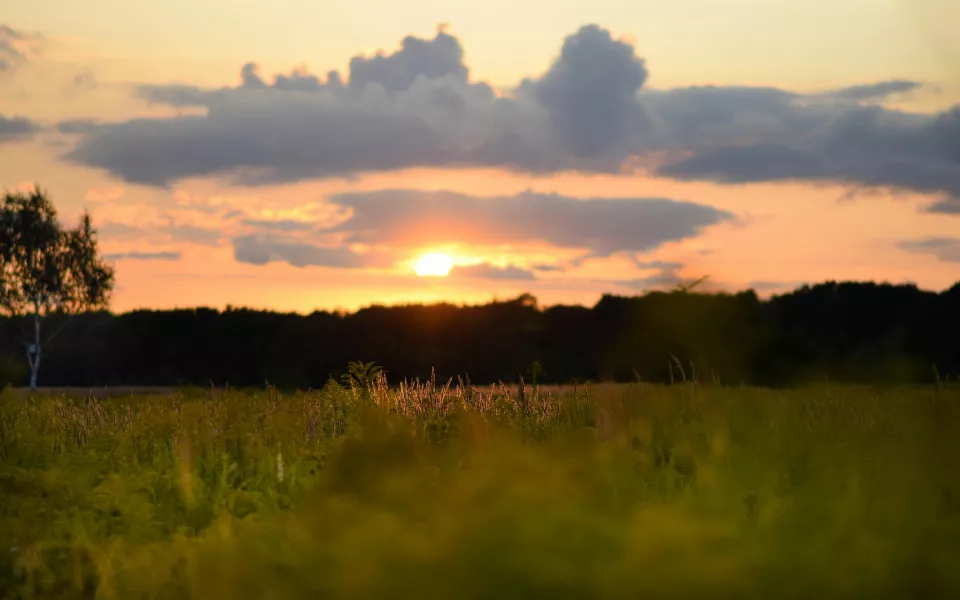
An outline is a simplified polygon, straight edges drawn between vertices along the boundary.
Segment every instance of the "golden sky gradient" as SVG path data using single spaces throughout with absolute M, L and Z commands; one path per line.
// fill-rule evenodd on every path
M 756 289 L 762 295 L 828 279 L 906 281 L 941 290 L 960 278 L 960 213 L 927 208 L 951 201 L 950 164 L 960 180 L 960 156 L 946 153 L 932 188 L 910 175 L 910 185 L 873 187 L 855 182 L 865 176 L 858 161 L 841 177 L 774 177 L 736 184 L 674 177 L 646 168 L 626 173 L 587 173 L 551 168 L 542 172 L 480 164 L 404 164 L 388 168 L 249 185 L 210 169 L 169 179 L 165 186 L 132 180 L 141 167 L 116 166 L 113 172 L 64 158 L 88 133 L 57 131 L 57 123 L 79 120 L 124 124 L 132 120 L 205 114 L 201 108 L 150 104 L 136 94 L 138 86 L 182 84 L 207 89 L 238 86 L 241 65 L 254 61 L 264 82 L 302 65 L 320 77 L 333 68 L 347 79 L 351 57 L 396 52 L 407 34 L 432 41 L 441 22 L 462 46 L 471 82 L 489 82 L 500 98 L 511 98 L 523 77 L 540 78 L 557 59 L 566 37 L 594 22 L 642 56 L 649 74 L 641 89 L 655 92 L 698 85 L 764 87 L 809 95 L 885 82 L 918 82 L 910 92 L 848 104 L 852 112 L 868 104 L 905 111 L 904 127 L 926 128 L 933 115 L 960 103 L 960 45 L 943 24 L 960 22 L 960 4 L 947 0 L 678 0 L 672 3 L 639 1 L 468 2 L 355 0 L 349 2 L 204 0 L 149 2 L 31 0 L 3 8 L 3 20 L 10 29 L 8 67 L 0 71 L 0 118 L 24 117 L 37 125 L 35 135 L 4 138 L 0 121 L 0 188 L 13 189 L 36 181 L 49 191 L 65 219 L 72 221 L 83 207 L 91 209 L 104 253 L 115 257 L 118 282 L 112 309 L 239 305 L 298 311 L 416 301 L 480 302 L 530 291 L 544 303 L 593 303 L 604 292 L 632 294 L 709 274 L 714 289 Z M 622 198 L 623 204 L 652 198 L 688 203 L 727 217 L 646 246 L 638 237 L 656 238 L 657 225 L 640 218 L 635 245 L 626 227 L 605 241 L 602 228 L 617 226 L 618 203 L 592 225 L 591 201 Z M 377 203 L 388 190 L 408 191 L 410 206 L 448 206 L 441 193 L 459 193 L 479 212 L 460 219 L 453 199 L 441 224 L 431 219 L 429 209 L 402 235 L 370 212 L 366 230 L 350 229 L 353 202 Z M 484 202 L 525 202 L 525 193 L 562 198 L 539 230 L 536 217 L 521 225 L 485 208 Z M 462 270 L 444 278 L 415 276 L 416 259 L 429 252 L 446 252 Z M 743 126 L 766 136 L 767 126 L 744 108 Z M 960 147 L 956 132 L 938 123 L 947 149 Z M 313 264 L 299 267 L 291 256 L 302 250 Z M 446 242 L 418 245 L 409 233 Z M 909 243 L 929 242 L 928 251 L 908 250 Z M 145 144 L 166 130 L 155 130 L 135 143 Z M 163 162 L 167 154 L 147 154 L 144 161 Z M 583 222 L 582 237 L 569 220 Z M 696 151 L 685 139 L 684 157 Z M 260 256 L 269 243 L 281 248 Z M 262 113 L 280 123 L 282 114 Z M 133 125 L 120 129 L 140 136 Z M 200 143 L 196 152 L 215 152 Z M 659 160 L 654 152 L 640 162 Z

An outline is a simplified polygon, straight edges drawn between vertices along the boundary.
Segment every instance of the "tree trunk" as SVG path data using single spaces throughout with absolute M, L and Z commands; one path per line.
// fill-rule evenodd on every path
M 28 344 L 27 352 L 30 369 L 30 387 L 31 391 L 35 391 L 37 387 L 37 380 L 41 354 L 40 339 L 41 317 L 38 311 L 34 315 L 34 339 L 32 344 Z
M 30 390 L 35 391 L 37 387 L 38 366 L 38 362 L 34 362 L 30 365 L 31 367 L 30 382 Z

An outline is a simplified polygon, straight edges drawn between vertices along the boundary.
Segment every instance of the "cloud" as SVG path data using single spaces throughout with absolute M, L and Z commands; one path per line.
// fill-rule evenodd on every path
M 37 134 L 42 129 L 38 124 L 26 118 L 18 117 L 8 118 L 0 115 L 0 143 L 26 140 Z
M 603 257 L 618 253 L 636 253 L 652 250 L 667 242 L 696 236 L 711 225 L 735 221 L 732 214 L 701 204 L 656 198 L 582 199 L 558 195 L 526 192 L 504 197 L 480 197 L 446 191 L 384 190 L 333 195 L 327 201 L 348 216 L 336 223 L 246 219 L 238 223 L 257 231 L 232 237 L 233 252 L 237 261 L 259 265 L 281 261 L 296 266 L 322 266 L 342 268 L 392 267 L 397 257 L 422 248 L 450 244 L 521 249 L 531 243 L 586 252 L 586 256 L 565 266 L 541 265 L 535 269 L 545 271 L 575 267 L 586 257 Z M 514 266 L 500 267 L 485 263 L 454 268 L 455 276 L 495 279 L 534 280 L 533 272 Z M 638 263 L 641 268 L 659 268 L 669 263 Z M 375 249 L 365 254 L 350 249 L 358 246 Z
M 65 134 L 84 134 L 93 131 L 97 126 L 97 121 L 90 119 L 73 119 L 58 122 L 55 127 L 58 132 Z
M 129 252 L 127 253 L 108 254 L 103 257 L 111 261 L 134 260 L 147 261 L 177 261 L 181 259 L 181 252 Z
M 95 227 L 99 237 L 114 240 L 123 240 L 140 239 L 146 236 L 147 232 L 143 229 L 139 227 L 114 221 L 105 221 Z
M 71 79 L 71 85 L 76 88 L 91 89 L 97 88 L 99 84 L 93 72 L 88 69 L 83 69 Z
M 747 287 L 760 291 L 788 289 L 793 289 L 798 288 L 809 283 L 804 281 L 780 281 L 758 280 L 754 280 L 747 283 Z
M 272 220 L 262 219 L 245 219 L 241 221 L 242 225 L 263 230 L 284 231 L 288 232 L 301 231 L 309 231 L 315 228 L 315 224 L 289 219 Z
M 533 271 L 552 272 L 562 272 L 567 269 L 564 265 L 541 264 L 537 264 L 532 267 Z
M 335 195 L 328 199 L 331 203 L 349 209 L 350 218 L 326 231 L 346 233 L 349 243 L 382 244 L 411 248 L 447 244 L 490 245 L 522 245 L 536 241 L 558 247 L 586 249 L 596 256 L 607 256 L 621 251 L 641 252 L 653 249 L 665 243 L 695 236 L 705 227 L 734 220 L 732 214 L 702 204 L 659 198 L 602 198 L 582 199 L 552 194 L 524 192 L 511 196 L 486 198 L 446 191 L 382 190 Z
M 874 106 L 856 105 L 837 112 L 835 107 L 814 107 L 831 113 L 828 124 L 801 118 L 775 134 L 754 135 L 739 143 L 719 139 L 714 145 L 698 147 L 685 158 L 659 167 L 658 174 L 677 179 L 714 181 L 722 183 L 743 183 L 784 180 L 803 181 L 829 181 L 874 188 L 895 188 L 933 194 L 942 193 L 947 198 L 930 210 L 950 213 L 951 206 L 960 202 L 960 106 L 933 117 L 897 112 Z
M 562 56 L 543 82 L 522 86 L 513 97 L 498 97 L 488 84 L 470 82 L 458 40 L 442 32 L 433 41 L 407 39 L 399 52 L 370 59 L 356 56 L 351 62 L 351 77 L 347 85 L 331 73 L 324 84 L 290 86 L 289 82 L 308 78 L 302 70 L 266 83 L 252 63 L 244 66 L 239 87 L 211 90 L 182 85 L 142 87 L 138 93 L 153 103 L 206 108 L 206 115 L 170 119 L 141 119 L 103 126 L 85 136 L 67 159 L 103 168 L 130 182 L 160 185 L 191 176 L 230 175 L 240 184 L 250 185 L 396 169 L 422 165 L 451 166 L 491 165 L 540 172 L 582 168 L 616 172 L 624 156 L 575 156 L 585 147 L 611 146 L 603 137 L 618 134 L 623 115 L 617 116 L 613 127 L 596 111 L 591 117 L 607 129 L 582 142 L 570 137 L 580 130 L 553 132 L 549 123 L 564 123 L 578 111 L 590 111 L 588 89 L 577 93 L 576 86 L 588 84 L 595 68 L 573 51 L 573 59 Z M 594 98 L 605 106 L 623 109 L 623 90 L 613 78 L 609 90 Z M 599 29 L 589 27 L 568 39 L 565 47 L 574 45 L 578 38 L 600 37 Z M 622 55 L 624 50 L 608 39 L 614 50 L 609 55 Z M 571 100 L 556 96 L 567 93 L 578 95 Z M 602 51 L 587 55 L 603 57 Z M 603 40 L 590 43 L 602 47 Z
M 155 85 L 145 84 L 137 87 L 136 96 L 150 103 L 178 107 L 207 107 L 219 94 L 214 91 L 206 90 L 197 86 L 176 84 L 162 85 Z
M 803 281 L 780 281 L 758 280 L 747 282 L 746 287 L 760 293 L 774 292 L 772 293 L 792 291 L 810 283 Z
M 187 224 L 176 224 L 171 220 L 169 225 L 162 230 L 169 234 L 175 240 L 202 245 L 215 246 L 219 245 L 224 236 L 222 231 L 218 229 L 198 226 Z
M 829 92 L 823 96 L 845 100 L 860 101 L 883 100 L 892 95 L 909 93 L 925 86 L 921 82 L 906 80 L 891 80 L 869 84 L 850 86 Z
M 124 197 L 125 192 L 123 188 L 118 186 L 89 188 L 83 197 L 85 201 L 93 203 L 100 204 L 118 201 Z
M 237 177 L 237 183 L 255 184 L 348 174 L 361 169 L 388 170 L 410 166 L 410 156 L 428 157 L 427 163 L 445 162 L 443 147 L 439 137 L 421 120 L 404 115 L 378 114 L 363 107 L 331 106 L 300 94 L 280 94 L 275 98 L 265 96 L 276 92 L 249 92 L 243 91 L 219 104 L 206 117 L 185 117 L 171 120 L 147 119 L 124 123 L 103 125 L 82 138 L 78 146 L 69 156 L 81 163 L 104 167 L 128 182 L 163 185 L 180 178 L 233 172 L 245 168 L 246 172 Z
M 338 268 L 364 268 L 389 266 L 390 262 L 385 259 L 383 255 L 375 254 L 361 254 L 344 247 L 329 247 L 268 235 L 251 234 L 235 237 L 232 241 L 234 258 L 239 262 L 257 265 L 264 265 L 274 262 L 284 262 L 295 267 L 320 266 Z
M 485 263 L 473 264 L 475 265 L 455 266 L 450 273 L 450 277 L 456 277 L 480 279 L 495 280 L 530 281 L 537 279 L 533 273 L 512 265 L 501 267 Z
M 632 45 L 613 40 L 609 32 L 592 24 L 566 38 L 559 57 L 541 79 L 532 84 L 538 101 L 549 113 L 552 126 L 558 131 L 574 155 L 582 157 L 600 156 L 614 148 L 622 153 L 632 135 L 642 132 L 642 115 L 634 98 L 648 76 L 644 61 L 636 56 Z
M 946 262 L 960 262 L 960 238 L 933 237 L 919 240 L 913 240 L 900 242 L 899 247 L 904 250 L 911 252 L 933 254 L 941 261 Z
M 224 232 L 218 229 L 202 227 L 188 224 L 177 223 L 168 216 L 166 225 L 158 224 L 150 227 L 135 225 L 114 221 L 105 221 L 95 228 L 101 237 L 113 240 L 140 241 L 149 240 L 153 242 L 163 241 L 184 242 L 194 244 L 212 246 L 219 246 L 224 237 Z
M 871 102 L 916 89 L 921 83 L 901 80 L 854 86 L 819 94 L 802 94 L 774 88 L 701 86 L 663 90 L 647 89 L 648 67 L 630 44 L 614 39 L 607 30 L 589 24 L 565 38 L 558 56 L 541 75 L 523 80 L 514 88 L 498 94 L 488 84 L 471 80 L 459 39 L 442 31 L 433 39 L 405 38 L 398 51 L 351 59 L 348 79 L 332 71 L 323 80 L 301 68 L 267 81 L 252 62 L 242 67 L 240 85 L 213 90 L 185 85 L 141 86 L 137 93 L 153 103 L 202 109 L 203 114 L 174 118 L 140 119 L 98 126 L 85 134 L 67 159 L 106 170 L 129 182 L 163 186 L 187 177 L 224 176 L 244 186 L 419 167 L 500 167 L 530 174 L 569 171 L 616 173 L 644 169 L 667 178 L 735 184 L 765 181 L 830 182 L 882 189 L 889 188 L 943 195 L 929 210 L 952 213 L 960 201 L 960 133 L 960 106 L 936 116 L 890 110 Z
M 16 68 L 26 61 L 28 55 L 37 51 L 39 43 L 43 38 L 37 34 L 28 33 L 5 24 L 0 23 L 0 73 Z
M 349 87 L 356 89 L 363 89 L 372 84 L 380 85 L 386 92 L 399 92 L 409 89 L 418 78 L 433 79 L 448 78 L 466 85 L 468 78 L 468 69 L 463 63 L 463 51 L 458 39 L 439 30 L 434 40 L 425 40 L 410 36 L 403 39 L 400 49 L 392 54 L 379 53 L 371 58 L 356 56 L 350 60 L 350 76 Z
M 955 197 L 950 198 L 945 198 L 928 206 L 927 212 L 946 214 L 960 214 L 960 201 Z
M 625 280 L 617 281 L 613 283 L 637 290 L 672 288 L 684 282 L 678 272 L 684 267 L 683 263 L 654 261 L 649 263 L 638 262 L 637 267 L 647 270 L 652 269 L 656 272 L 648 276 Z

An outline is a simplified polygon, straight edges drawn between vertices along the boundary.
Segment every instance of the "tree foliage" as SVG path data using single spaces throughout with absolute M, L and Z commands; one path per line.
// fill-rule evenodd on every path
M 44 318 L 53 315 L 65 315 L 107 307 L 114 280 L 114 270 L 98 257 L 97 242 L 90 215 L 84 211 L 76 228 L 64 229 L 58 221 L 56 209 L 45 192 L 37 187 L 28 192 L 5 193 L 0 206 L 0 308 L 10 316 L 31 315 L 31 323 L 27 353 L 31 371 L 31 386 L 35 387 L 41 355 L 41 325 Z
M 393 384 L 405 378 L 429 378 L 434 368 L 437 380 L 466 375 L 476 384 L 516 381 L 520 375 L 533 384 L 533 364 L 538 361 L 537 384 L 591 380 L 662 382 L 697 377 L 702 381 L 729 384 L 791 385 L 809 382 L 933 382 L 936 377 L 956 381 L 960 371 L 960 285 L 938 294 L 910 285 L 827 282 L 764 300 L 749 291 L 732 294 L 655 292 L 636 297 L 604 296 L 595 306 L 538 306 L 528 297 L 473 306 L 437 305 L 373 306 L 348 314 L 318 311 L 306 316 L 245 309 L 218 310 L 206 308 L 155 311 L 140 310 L 120 315 L 101 313 L 74 317 L 69 331 L 57 338 L 57 351 L 44 365 L 47 385 L 199 385 L 262 386 L 265 379 L 279 388 L 322 388 L 330 377 L 350 376 L 351 360 L 386 366 Z M 4 328 L 0 318 L 0 356 L 21 350 L 1 337 Z

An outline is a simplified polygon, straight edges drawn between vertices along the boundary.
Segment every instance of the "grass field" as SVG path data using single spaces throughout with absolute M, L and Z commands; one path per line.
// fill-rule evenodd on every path
M 696 384 L 576 387 L 559 390 L 447 387 L 430 382 L 390 389 L 379 379 L 307 392 L 196 390 L 121 397 L 3 394 L 0 401 L 0 584 L 3 598 L 715 598 L 960 598 L 960 389 L 943 387 L 878 389 L 832 386 L 785 390 L 704 387 Z

